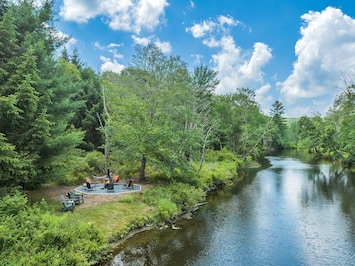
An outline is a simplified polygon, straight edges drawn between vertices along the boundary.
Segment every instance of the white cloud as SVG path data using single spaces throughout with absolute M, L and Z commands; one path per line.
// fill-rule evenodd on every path
M 224 25 L 225 24 L 231 26 L 235 26 L 241 23 L 241 22 L 237 21 L 239 20 L 234 20 L 232 17 L 228 16 L 222 16 L 222 15 L 218 17 L 218 21 L 220 25 Z
M 191 32 L 193 36 L 193 37 L 198 38 L 204 37 L 206 35 L 204 34 L 210 33 L 212 32 L 216 25 L 213 21 L 204 21 L 200 24 L 196 24 L 191 27 L 186 29 L 186 32 Z
M 170 42 L 163 42 L 153 36 L 143 37 L 142 38 L 135 35 L 133 35 L 131 36 L 135 44 L 146 46 L 150 43 L 154 43 L 158 48 L 160 48 L 163 53 L 170 53 L 172 49 Z M 155 42 L 154 40 L 155 38 Z
M 135 44 L 141 45 L 145 46 L 149 44 L 154 36 L 144 37 L 142 37 L 142 38 L 135 35 L 133 35 L 131 36 Z
M 304 23 L 301 29 L 301 39 L 298 40 L 295 46 L 295 52 L 298 59 L 294 62 L 292 74 L 285 81 L 277 83 L 281 90 L 281 94 L 286 102 L 290 104 L 295 104 L 302 99 L 304 102 L 302 115 L 306 113 L 308 109 L 304 106 L 311 104 L 315 107 L 311 109 L 324 113 L 324 111 L 333 101 L 336 94 L 339 93 L 338 89 L 342 87 L 341 80 L 341 73 L 354 67 L 355 61 L 355 20 L 346 15 L 339 9 L 329 7 L 321 12 L 310 12 L 302 16 Z M 294 115 L 302 109 L 300 105 L 293 111 Z M 324 100 L 325 96 L 328 100 Z M 308 99 L 313 101 L 306 101 Z
M 193 60 L 195 65 L 199 65 L 201 64 L 201 60 L 204 56 L 200 54 L 192 54 L 191 57 L 195 60 Z
M 90 1 L 82 0 L 63 0 L 63 4 L 61 7 L 60 14 L 65 20 L 74 21 L 80 23 L 85 23 L 89 20 L 98 16 L 103 17 L 105 22 L 114 30 L 121 30 L 130 32 L 134 32 L 138 34 L 143 30 L 153 31 L 158 25 L 164 21 L 164 10 L 168 5 L 167 0 L 123 0 L 119 1 L 115 0 L 94 0 Z
M 263 83 L 263 73 L 262 68 L 272 57 L 270 48 L 266 45 L 261 43 L 257 43 L 254 45 L 254 49 L 250 56 L 239 47 L 236 46 L 232 37 L 228 36 L 223 38 L 221 41 L 221 50 L 219 53 L 212 56 L 212 61 L 218 74 L 218 78 L 220 79 L 220 83 L 216 89 L 216 93 L 226 93 L 233 92 L 237 88 L 247 87 L 252 88 Z
M 119 73 L 126 67 L 123 65 L 118 63 L 117 60 L 113 60 L 109 58 L 104 56 L 100 56 L 100 60 L 104 62 L 101 67 L 101 71 L 104 72 L 110 71 L 115 73 Z
M 52 34 L 55 38 L 63 39 L 65 39 L 67 40 L 64 46 L 68 51 L 77 43 L 77 40 L 75 38 L 71 37 L 68 35 L 60 31 L 56 31 L 52 32 Z
M 259 42 L 255 43 L 253 49 L 249 51 L 244 50 L 236 44 L 233 36 L 229 33 L 230 27 L 240 25 L 244 26 L 241 22 L 229 16 L 219 16 L 216 22 L 212 20 L 208 20 L 198 24 L 195 24 L 191 27 L 186 29 L 186 32 L 190 32 L 195 38 L 201 38 L 204 45 L 211 48 L 220 50 L 218 52 L 212 55 L 211 62 L 214 69 L 218 74 L 217 78 L 220 80 L 220 84 L 216 87 L 216 92 L 221 94 L 234 92 L 238 88 L 246 87 L 251 88 L 260 87 L 264 81 L 263 80 L 264 72 L 263 74 L 262 68 L 272 59 L 271 49 L 265 44 Z
M 94 44 L 94 47 L 100 50 L 106 50 L 106 47 L 102 46 L 97 40 Z
M 230 16 L 224 16 L 222 15 L 217 18 L 217 21 L 210 20 L 206 20 L 201 23 L 195 23 L 192 27 L 186 28 L 185 32 L 191 32 L 194 38 L 201 38 L 206 36 L 207 35 L 212 34 L 216 34 L 220 32 L 222 32 L 222 34 L 226 34 L 226 33 L 229 29 L 229 28 L 225 26 L 236 26 L 243 23 L 239 21 Z
M 112 48 L 119 47 L 123 46 L 123 44 L 110 43 L 108 46 L 108 48 Z
M 100 1 L 98 0 L 91 1 L 81 0 L 76 0 L 74 1 L 70 0 L 63 0 L 63 5 L 62 5 L 60 10 L 60 14 L 65 20 L 74 21 L 80 23 L 86 23 L 89 19 L 93 18 L 98 15 L 103 11 L 100 5 Z
M 159 40 L 158 39 L 155 43 L 156 46 L 161 49 L 162 52 L 166 54 L 171 52 L 172 48 L 170 43 L 168 42 L 162 42 Z
M 102 45 L 98 42 L 94 42 L 94 47 L 105 53 L 109 54 L 110 57 L 109 57 L 102 55 L 101 54 L 100 59 L 103 63 L 101 66 L 101 70 L 102 72 L 111 71 L 116 73 L 120 73 L 125 67 L 126 66 L 118 62 L 124 58 L 124 56 L 123 55 L 119 53 L 116 47 L 120 47 L 123 45 L 119 44 L 111 43 L 110 44 L 106 46 Z
M 252 55 L 249 60 L 244 63 L 240 68 L 240 72 L 241 72 L 243 76 L 252 78 L 255 81 L 262 83 L 264 74 L 261 70 L 264 65 L 270 60 L 272 56 L 271 53 L 271 49 L 265 44 L 258 42 L 254 44 L 254 49 Z
M 255 100 L 260 104 L 261 108 L 265 115 L 268 115 L 270 110 L 270 106 L 271 106 L 274 100 L 273 97 L 270 92 L 271 86 L 270 84 L 266 84 L 264 85 L 263 85 L 258 89 L 255 90 Z
M 190 7 L 192 10 L 195 6 L 194 2 L 191 0 L 190 1 Z

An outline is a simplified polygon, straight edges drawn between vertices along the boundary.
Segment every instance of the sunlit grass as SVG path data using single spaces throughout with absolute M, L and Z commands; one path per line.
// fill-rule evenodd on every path
M 139 226 L 136 221 L 143 221 L 143 222 L 148 220 L 148 216 L 152 211 L 152 207 L 149 206 L 138 200 L 136 196 L 137 200 L 133 202 L 123 202 L 119 200 L 112 201 L 103 203 L 97 206 L 90 208 L 84 208 L 75 210 L 73 214 L 73 218 L 83 222 L 91 223 L 95 225 L 101 229 L 108 238 L 112 237 L 112 236 L 124 234 L 127 230 Z M 142 227 L 145 224 L 141 224 Z

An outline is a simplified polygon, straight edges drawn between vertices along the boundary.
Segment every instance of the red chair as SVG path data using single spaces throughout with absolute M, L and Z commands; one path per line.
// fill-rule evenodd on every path
M 114 175 L 112 179 L 113 181 L 113 183 L 119 183 L 119 176 L 118 175 Z

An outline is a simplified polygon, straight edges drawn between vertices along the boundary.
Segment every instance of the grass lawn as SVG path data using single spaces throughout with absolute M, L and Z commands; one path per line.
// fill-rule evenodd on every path
M 57 215 L 68 215 L 68 218 L 74 220 L 92 224 L 98 227 L 106 237 L 109 242 L 122 238 L 132 230 L 138 227 L 143 227 L 149 223 L 149 218 L 154 210 L 153 207 L 147 205 L 140 200 L 140 192 L 130 194 L 112 195 L 84 195 L 84 203 L 75 207 L 75 211 L 73 213 L 69 212 L 65 213 L 60 212 L 62 205 L 60 198 L 61 194 L 65 195 L 68 191 L 76 188 L 78 186 L 61 186 L 50 184 L 34 191 L 28 191 L 27 194 L 30 202 L 37 202 L 43 199 L 47 202 L 48 206 L 52 208 Z

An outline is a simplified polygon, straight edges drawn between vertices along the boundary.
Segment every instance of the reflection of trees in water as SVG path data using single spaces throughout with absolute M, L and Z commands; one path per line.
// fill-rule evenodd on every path
M 179 228 L 181 225 L 182 230 L 174 230 L 170 228 L 161 229 L 161 230 L 156 229 L 142 232 L 135 235 L 118 247 L 115 254 L 113 254 L 115 258 L 110 265 L 179 265 L 197 251 L 202 250 L 202 247 L 210 240 L 206 239 L 201 240 L 196 238 L 195 229 L 192 227 L 198 227 L 198 230 L 202 230 L 207 231 L 211 229 L 206 227 L 206 221 L 203 219 L 195 219 L 191 220 L 183 220 L 179 222 Z M 206 231 L 203 235 L 207 236 L 209 235 Z M 206 215 L 207 218 L 212 219 L 211 216 Z
M 333 201 L 334 197 L 340 199 L 342 211 L 350 216 L 355 221 L 355 206 L 353 203 L 355 192 L 355 173 L 341 167 L 337 164 L 331 164 L 324 167 L 320 167 L 322 166 L 312 168 L 309 172 L 308 178 L 313 181 L 317 190 L 314 192 L 322 193 L 328 200 Z

